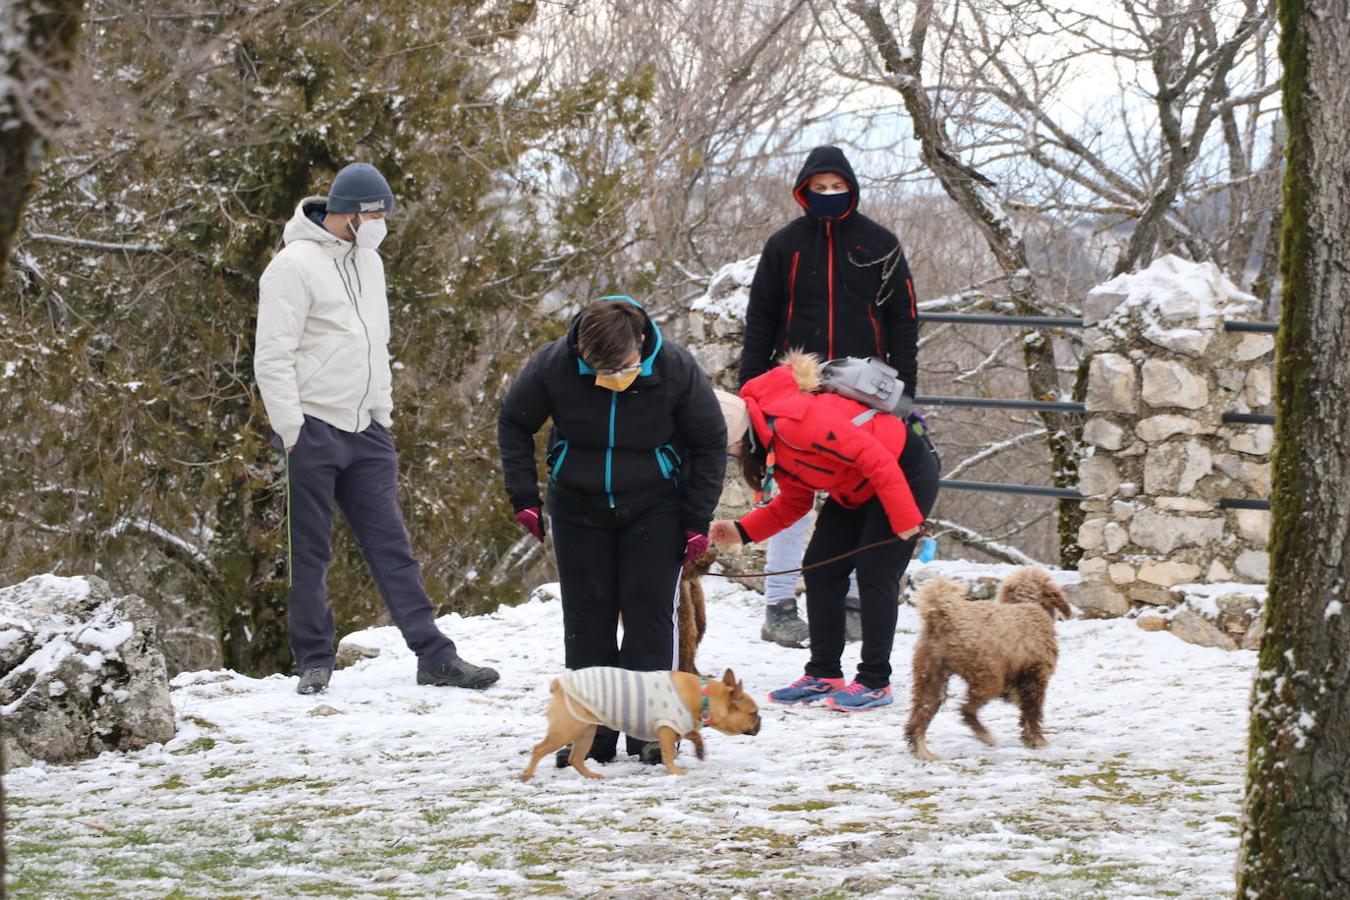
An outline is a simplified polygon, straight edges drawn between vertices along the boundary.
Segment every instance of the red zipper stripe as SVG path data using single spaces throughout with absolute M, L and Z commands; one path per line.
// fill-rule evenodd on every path
M 877 357 L 884 359 L 886 358 L 882 348 L 882 344 L 881 331 L 875 315 L 873 307 L 869 303 L 867 310 L 874 334 Z
M 912 318 L 917 319 L 917 304 L 912 279 L 907 277 L 906 282 L 907 290 L 908 290 L 911 302 L 911 314 Z
M 795 286 L 800 256 L 800 250 L 793 254 L 790 272 L 789 287 L 789 303 L 783 341 L 785 351 L 790 343 L 790 330 L 795 302 Z

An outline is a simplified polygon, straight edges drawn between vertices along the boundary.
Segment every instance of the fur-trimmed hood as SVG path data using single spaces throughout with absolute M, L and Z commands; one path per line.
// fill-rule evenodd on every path
M 782 357 L 780 365 L 751 380 L 742 388 L 740 395 L 745 402 L 757 440 L 766 445 L 772 440 L 772 430 L 768 423 L 768 418 L 802 419 L 806 414 L 810 402 L 809 395 L 820 391 L 822 362 L 816 355 L 793 349 Z

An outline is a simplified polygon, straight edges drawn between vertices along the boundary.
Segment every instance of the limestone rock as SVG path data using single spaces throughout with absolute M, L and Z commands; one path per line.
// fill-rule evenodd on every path
M 1209 400 L 1208 385 L 1204 377 L 1195 373 L 1180 363 L 1168 360 L 1150 359 L 1142 365 L 1143 381 L 1142 394 L 1145 402 L 1154 407 L 1180 407 L 1190 409 L 1198 409 L 1205 406 Z
M 363 641 L 363 632 L 358 632 L 344 636 L 339 642 L 336 651 L 335 669 L 342 669 L 367 659 L 378 657 L 381 652 L 380 648 L 369 642 L 367 635 Z
M 1189 436 L 1214 433 L 1215 428 L 1190 417 L 1172 414 L 1159 414 L 1139 421 L 1135 428 L 1136 434 L 1142 439 L 1151 443 L 1161 442 L 1174 435 L 1180 434 Z
M 1192 564 L 1167 561 L 1149 561 L 1140 566 L 1137 576 L 1139 580 L 1163 587 L 1192 582 L 1198 577 L 1201 571 L 1200 567 Z
M 1193 644 L 1230 650 L 1237 649 L 1237 643 L 1217 626 L 1201 615 L 1189 609 L 1180 609 L 1169 622 L 1169 631 L 1179 638 Z
M 1143 630 L 1151 632 L 1165 631 L 1168 623 L 1165 616 L 1155 610 L 1146 610 L 1140 614 L 1136 620 L 1137 625 Z
M 1222 537 L 1224 520 L 1220 518 L 1207 518 L 1172 516 L 1153 509 L 1145 509 L 1136 514 L 1129 526 L 1130 536 L 1135 543 L 1163 554 L 1169 554 L 1178 547 L 1189 546 L 1202 546 L 1217 541 Z
M 1219 560 L 1214 560 L 1211 564 L 1206 575 L 1206 580 L 1210 583 L 1222 583 L 1230 581 L 1233 576 L 1231 571 Z
M 1202 356 L 1209 344 L 1214 332 L 1179 328 L 1165 329 L 1150 323 L 1143 331 L 1143 337 L 1152 343 L 1172 352 L 1198 358 Z
M 1113 618 L 1122 616 L 1130 610 L 1130 603 L 1122 593 L 1104 583 L 1083 581 L 1076 584 L 1064 586 L 1067 600 L 1087 618 Z
M 1130 541 L 1127 529 L 1118 522 L 1108 522 L 1103 531 L 1104 545 L 1107 553 L 1113 555 L 1118 553 Z
M 1266 583 L 1269 579 L 1269 554 L 1265 551 L 1248 550 L 1241 553 L 1235 561 L 1234 568 L 1238 576 L 1248 581 L 1259 583 Z
M 1261 407 L 1269 405 L 1272 400 L 1272 375 L 1270 369 L 1263 367 L 1259 367 L 1248 371 L 1245 381 L 1245 397 L 1248 403 L 1255 407 Z
M 157 645 L 153 612 L 139 596 L 113 597 L 106 583 L 94 577 L 70 578 L 42 575 L 0 590 L 0 644 L 6 647 L 0 672 L 0 705 L 5 707 L 3 727 L 13 766 L 30 757 L 60 764 L 89 758 L 109 750 L 131 750 L 173 738 L 175 726 L 164 659 Z
M 1112 353 L 1094 355 L 1089 365 L 1088 386 L 1085 401 L 1086 410 L 1091 411 L 1133 413 L 1137 407 L 1137 375 L 1133 364 L 1123 355 Z
M 1251 455 L 1264 456 L 1269 455 L 1273 447 L 1274 435 L 1273 427 L 1267 425 L 1256 425 L 1235 435 L 1228 443 L 1231 450 Z
M 1108 566 L 1108 576 L 1113 583 L 1122 586 L 1130 584 L 1136 580 L 1136 574 L 1133 566 L 1126 563 L 1116 563 Z
M 1216 508 L 1213 504 L 1195 498 L 1185 497 L 1157 496 L 1155 500 L 1155 506 L 1159 509 L 1178 512 L 1211 512 Z
M 1078 561 L 1077 570 L 1084 580 L 1100 580 L 1107 571 L 1108 565 L 1106 560 L 1098 556 L 1084 556 Z
M 1263 615 L 1258 615 L 1253 620 L 1242 640 L 1241 645 L 1242 649 L 1247 650 L 1259 650 L 1264 633 L 1264 628 L 1265 624 Z
M 1083 521 L 1078 529 L 1077 542 L 1079 546 L 1088 551 L 1099 549 L 1103 543 L 1103 529 L 1106 521 L 1097 517 Z
M 1263 603 L 1260 598 L 1245 593 L 1227 593 L 1214 598 L 1219 613 L 1216 622 L 1220 629 L 1234 636 L 1235 641 L 1240 642 L 1248 632 L 1253 621 L 1260 618 Z
M 1213 457 L 1209 449 L 1197 440 L 1191 439 L 1183 443 L 1172 442 L 1155 446 L 1149 450 L 1145 459 L 1145 472 L 1144 491 L 1150 494 L 1177 493 L 1187 494 L 1194 490 L 1196 484 L 1213 470 Z
M 1266 510 L 1235 510 L 1234 514 L 1240 535 L 1246 540 L 1263 546 L 1268 543 L 1270 526 L 1270 512 Z
M 1267 334 L 1245 333 L 1237 342 L 1231 354 L 1235 361 L 1243 362 L 1253 360 L 1265 355 L 1273 350 L 1275 346 L 1275 336 Z
M 1169 590 L 1161 587 L 1143 582 L 1137 581 L 1128 586 L 1126 593 L 1130 600 L 1152 606 L 1167 607 L 1175 606 L 1179 602 L 1179 598 Z
M 1119 521 L 1128 522 L 1133 516 L 1135 512 L 1135 506 L 1131 503 L 1120 501 L 1113 501 L 1111 505 L 1112 517 Z
M 1088 292 L 1083 305 L 1083 315 L 1085 324 L 1090 326 L 1112 316 L 1128 297 L 1128 291 L 1113 289 L 1109 281 L 1106 285 L 1099 285 Z
M 1097 417 L 1088 421 L 1083 430 L 1083 439 L 1089 443 L 1107 450 L 1119 450 L 1124 444 L 1125 433 L 1124 429 L 1104 418 Z
M 1079 466 L 1079 491 L 1086 496 L 1111 496 L 1122 483 L 1118 468 L 1112 460 L 1094 456 L 1081 460 Z

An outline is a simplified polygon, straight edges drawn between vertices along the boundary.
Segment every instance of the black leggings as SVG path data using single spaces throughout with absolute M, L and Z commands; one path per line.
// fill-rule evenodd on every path
M 845 643 L 845 600 L 850 574 L 856 566 L 861 604 L 862 650 L 856 680 L 872 689 L 888 685 L 891 673 L 890 659 L 897 621 L 900 580 L 912 556 L 918 537 L 875 548 L 805 572 L 811 657 L 804 672 L 819 678 L 843 678 L 840 662 Z M 858 507 L 850 510 L 829 499 L 822 507 L 802 563 L 806 566 L 895 535 L 878 497 Z M 899 462 L 919 509 L 927 517 L 938 494 L 939 461 L 931 442 L 911 429 Z

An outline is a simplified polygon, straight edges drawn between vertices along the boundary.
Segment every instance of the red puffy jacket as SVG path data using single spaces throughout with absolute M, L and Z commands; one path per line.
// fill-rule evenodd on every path
M 757 508 L 738 521 L 752 541 L 761 541 L 791 525 L 812 509 L 816 491 L 825 491 L 840 505 L 853 509 L 878 496 L 896 535 L 916 527 L 924 521 L 898 461 L 908 434 L 905 424 L 893 416 L 879 412 L 860 426 L 851 421 L 870 407 L 832 392 L 813 393 L 819 388 L 819 362 L 809 354 L 791 353 L 783 364 L 747 382 L 739 394 L 746 401 L 756 439 L 770 448 L 775 458 L 774 476 L 779 492 L 768 506 Z

